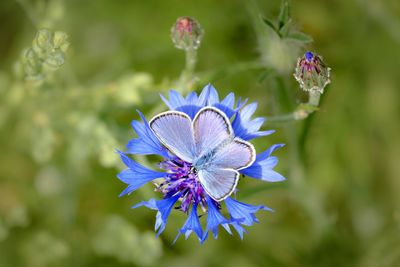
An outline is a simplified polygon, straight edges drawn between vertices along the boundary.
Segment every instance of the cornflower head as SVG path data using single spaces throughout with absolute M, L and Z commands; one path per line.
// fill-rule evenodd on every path
M 268 207 L 261 205 L 252 205 L 241 202 L 232 196 L 236 192 L 240 174 L 268 182 L 276 182 L 284 180 L 283 176 L 273 170 L 278 162 L 277 158 L 271 155 L 273 151 L 283 146 L 283 144 L 275 144 L 262 153 L 257 154 L 251 140 L 271 134 L 274 130 L 260 131 L 264 118 L 252 118 L 258 103 L 247 104 L 247 100 L 236 100 L 232 92 L 221 100 L 215 88 L 209 84 L 202 91 L 200 95 L 193 92 L 184 97 L 176 91 L 170 90 L 168 99 L 161 95 L 162 99 L 170 110 L 157 115 L 148 122 L 140 111 L 142 122 L 134 120 L 131 124 L 138 137 L 128 141 L 126 152 L 118 152 L 127 169 L 118 174 L 118 178 L 128 186 L 119 196 L 131 193 L 145 184 L 152 181 L 156 184 L 156 190 L 162 194 L 162 199 L 152 199 L 138 203 L 133 208 L 144 206 L 157 211 L 155 226 L 158 235 L 164 231 L 169 216 L 173 208 L 181 211 L 188 215 L 187 220 L 179 231 L 175 240 L 182 234 L 187 238 L 193 231 L 202 244 L 211 232 L 216 239 L 220 225 L 231 235 L 231 226 L 237 231 L 242 239 L 245 232 L 244 226 L 251 226 L 258 221 L 255 215 L 258 210 L 272 211 Z M 141 165 L 128 156 L 128 154 L 157 155 L 163 158 L 158 165 L 158 170 L 152 170 Z
M 176 22 L 171 29 L 171 38 L 176 48 L 185 50 L 198 49 L 204 34 L 204 32 L 200 25 L 198 21 L 193 18 L 189 17 L 179 17 Z
M 314 53 L 307 51 L 303 57 L 299 58 L 296 67 L 294 75 L 295 79 L 299 82 L 301 88 L 305 91 L 311 92 L 312 91 L 316 91 L 322 94 L 325 88 L 330 82 L 330 68 L 323 62 L 322 57 Z

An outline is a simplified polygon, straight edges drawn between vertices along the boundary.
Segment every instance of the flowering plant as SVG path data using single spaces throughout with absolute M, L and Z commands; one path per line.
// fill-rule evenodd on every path
M 125 153 L 119 152 L 122 160 L 128 168 L 118 174 L 118 178 L 129 186 L 120 195 L 128 195 L 148 182 L 159 178 L 163 181 L 155 182 L 157 191 L 163 193 L 163 199 L 159 200 L 152 199 L 138 203 L 134 208 L 144 206 L 157 211 L 155 227 L 158 236 L 165 228 L 170 212 L 174 206 L 188 215 L 186 222 L 179 231 L 177 239 L 181 233 L 188 237 L 193 231 L 201 243 L 207 239 L 210 230 L 217 239 L 219 224 L 230 234 L 230 225 L 234 228 L 243 239 L 244 226 L 250 226 L 259 221 L 254 214 L 260 210 L 272 211 L 268 207 L 261 205 L 255 206 L 238 201 L 232 195 L 237 191 L 236 187 L 239 179 L 239 174 L 270 182 L 276 182 L 284 180 L 283 176 L 273 170 L 279 160 L 275 157 L 271 156 L 272 152 L 284 144 L 273 145 L 265 151 L 256 155 L 254 147 L 249 141 L 273 133 L 273 130 L 265 131 L 260 131 L 264 118 L 251 118 L 257 107 L 257 103 L 247 104 L 247 99 L 243 101 L 240 99 L 235 102 L 235 94 L 230 92 L 222 101 L 213 85 L 207 85 L 199 96 L 193 92 L 185 98 L 176 91 L 170 91 L 169 98 L 161 97 L 171 111 L 160 113 L 148 123 L 143 114 L 139 112 L 142 122 L 133 121 L 132 126 L 138 136 L 129 142 Z M 157 166 L 164 171 L 157 171 L 151 170 L 139 164 L 129 157 L 128 154 L 159 155 L 164 159 Z M 206 226 L 204 232 L 198 214 L 198 207 L 207 215 Z M 229 217 L 222 216 L 222 204 L 226 206 Z

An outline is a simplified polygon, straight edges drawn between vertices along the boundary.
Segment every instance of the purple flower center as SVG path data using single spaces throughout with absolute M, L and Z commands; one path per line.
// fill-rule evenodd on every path
M 187 214 L 191 203 L 198 205 L 199 204 L 204 210 L 207 206 L 207 201 L 206 197 L 207 195 L 198 178 L 196 169 L 191 164 L 176 157 L 172 159 L 167 159 L 159 164 L 159 167 L 167 171 L 167 176 L 165 177 L 165 181 L 158 185 L 157 190 L 164 194 L 164 198 L 168 198 L 171 197 L 177 193 L 181 193 L 181 205 L 176 209 L 180 209 Z M 215 205 L 219 208 L 221 207 L 218 202 L 213 201 Z

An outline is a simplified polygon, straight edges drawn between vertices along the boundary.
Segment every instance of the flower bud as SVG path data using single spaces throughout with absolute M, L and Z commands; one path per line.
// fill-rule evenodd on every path
M 330 68 L 325 65 L 320 56 L 309 51 L 304 54 L 304 56 L 298 59 L 294 75 L 295 79 L 299 82 L 301 88 L 305 91 L 317 91 L 322 94 L 326 85 L 330 83 Z
M 67 52 L 66 51 L 69 45 L 68 40 L 67 42 L 68 37 L 66 33 L 60 31 L 56 31 L 54 34 L 53 39 L 53 44 L 54 48 L 59 49 L 63 52 Z
M 199 23 L 194 19 L 190 17 L 179 17 L 171 30 L 171 37 L 174 44 L 176 48 L 185 50 L 198 49 L 200 45 L 204 32 Z
M 62 66 L 63 65 L 65 61 L 64 54 L 62 51 L 55 51 L 48 54 L 46 60 L 45 58 L 44 65 L 45 65 L 50 68 L 50 69 L 55 70 Z
M 40 29 L 37 33 L 32 43 L 32 46 L 24 50 L 20 60 L 16 65 L 15 71 L 18 76 L 30 81 L 39 81 L 46 77 L 50 73 L 60 68 L 65 63 L 65 54 L 68 48 L 69 44 L 67 40 L 68 38 L 66 33 L 59 31 L 53 32 L 46 29 Z
M 52 37 L 52 32 L 46 29 L 40 29 L 37 33 L 33 42 L 33 47 L 38 53 L 42 51 L 40 50 L 48 50 L 51 48 L 52 44 L 51 45 Z

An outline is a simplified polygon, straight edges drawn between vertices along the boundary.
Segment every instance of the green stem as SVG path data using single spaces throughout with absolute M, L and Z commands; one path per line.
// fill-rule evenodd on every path
M 187 49 L 189 50 L 185 50 L 186 61 L 185 66 L 181 74 L 177 85 L 176 88 L 177 91 L 182 94 L 186 92 L 190 89 L 192 88 L 193 84 L 194 76 L 195 78 L 194 72 L 197 61 L 197 50 L 195 49 Z M 160 102 L 160 103 L 153 108 L 150 112 L 150 114 L 154 114 L 159 111 L 163 107 L 163 103 Z
M 179 81 L 178 89 L 180 93 L 184 93 L 184 92 L 192 87 L 192 85 L 194 77 L 194 72 L 197 61 L 197 50 L 195 49 L 187 49 L 186 51 L 185 49 L 186 62 L 185 67 L 181 74 Z
M 308 104 L 315 107 L 318 107 L 319 105 L 321 93 L 320 92 L 316 90 L 312 90 L 309 94 L 309 99 Z
M 187 50 L 186 51 L 186 63 L 185 68 L 187 73 L 191 75 L 193 75 L 196 63 L 197 63 L 197 50 L 195 49 L 189 49 Z
M 266 118 L 266 122 L 281 123 L 293 121 L 297 120 L 294 112 L 291 113 L 279 115 L 268 117 Z
M 265 118 L 267 122 L 280 123 L 282 123 L 294 121 L 306 119 L 309 115 L 318 110 L 318 108 L 320 100 L 321 93 L 319 91 L 313 90 L 309 92 L 309 99 L 307 103 L 303 103 L 298 106 L 293 112 L 286 114 L 278 115 Z

